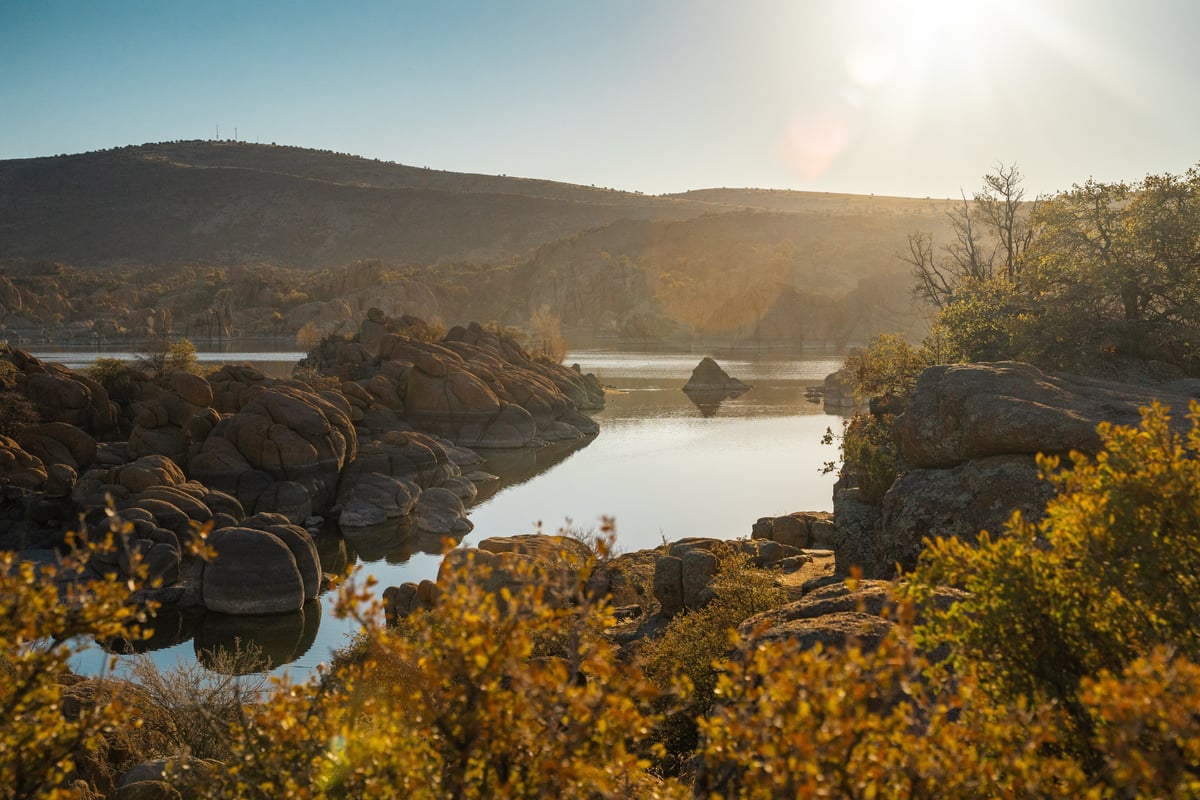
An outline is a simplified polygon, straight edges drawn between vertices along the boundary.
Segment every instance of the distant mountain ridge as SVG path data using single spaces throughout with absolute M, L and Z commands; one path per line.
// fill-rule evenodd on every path
M 929 201 L 759 190 L 709 189 L 668 196 L 655 196 L 535 179 L 447 172 L 310 149 L 229 141 L 195 141 L 140 145 L 77 155 L 0 161 L 0 259 L 48 260 L 86 266 L 198 263 L 245 265 L 259 263 L 317 269 L 372 258 L 400 264 L 432 264 L 450 261 L 502 262 L 528 255 L 536 247 L 622 220 L 680 220 L 750 208 L 806 214 L 856 213 L 881 202 L 928 209 Z
M 704 213 L 700 204 L 535 180 L 440 172 L 319 151 L 237 142 L 189 142 L 139 146 L 79 155 L 0 161 L 0 257 L 63 261 L 80 266 L 198 262 L 236 265 L 257 263 L 318 268 L 372 257 L 403 263 L 431 263 L 447 260 L 501 261 L 577 231 L 626 218 L 681 218 Z
M 445 321 L 490 320 L 521 326 L 548 310 L 574 335 L 630 341 L 825 342 L 841 347 L 889 330 L 920 336 L 924 315 L 910 298 L 908 268 L 898 257 L 914 230 L 946 235 L 949 201 L 758 189 L 711 188 L 660 196 L 526 178 L 448 172 L 302 148 L 227 141 L 193 141 L 132 146 L 87 154 L 0 161 L 0 323 L 24 335 L 60 320 L 97 329 L 139 330 L 142 318 L 165 309 L 182 324 L 200 310 L 220 308 L 229 328 L 274 336 L 323 319 L 321 330 L 343 330 L 372 304 Z M 147 288 L 175 286 L 173 298 L 152 291 L 116 297 L 110 289 L 80 297 L 79 282 L 46 262 L 108 275 L 98 287 L 146 276 Z M 328 270 L 353 277 L 354 290 L 338 291 L 342 278 L 319 276 Z M 213 311 L 186 330 L 211 328 Z

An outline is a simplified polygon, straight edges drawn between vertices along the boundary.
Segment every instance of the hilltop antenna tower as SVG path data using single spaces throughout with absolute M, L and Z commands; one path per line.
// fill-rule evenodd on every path
M 221 141 L 221 123 L 217 122 L 217 142 Z

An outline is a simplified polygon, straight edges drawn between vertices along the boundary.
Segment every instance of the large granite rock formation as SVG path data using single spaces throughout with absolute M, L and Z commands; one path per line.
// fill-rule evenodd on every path
M 603 392 L 594 376 L 583 376 L 579 371 L 530 357 L 513 339 L 484 330 L 479 324 L 452 328 L 439 343 L 430 342 L 394 331 L 403 325 L 372 312 L 364 322 L 360 342 L 327 340 L 300 365 L 342 380 L 342 393 L 351 400 L 351 415 L 357 425 L 378 435 L 382 426 L 391 429 L 414 427 L 471 448 L 515 448 L 583 437 L 597 432 L 597 425 L 580 411 L 603 408 Z M 416 324 L 410 319 L 405 324 L 409 330 Z
M 1002 363 L 934 366 L 922 372 L 895 429 L 902 472 L 877 508 L 863 504 L 854 488 L 839 487 L 835 492 L 838 568 L 843 573 L 857 566 L 868 577 L 886 578 L 915 566 L 925 537 L 976 537 L 981 529 L 997 533 L 1016 509 L 1032 519 L 1038 517 L 1053 491 L 1039 476 L 1035 456 L 1040 453 L 1064 455 L 1073 450 L 1095 455 L 1101 444 L 1095 428 L 1104 421 L 1133 426 L 1140 421 L 1140 408 L 1158 400 L 1175 409 L 1174 423 L 1182 430 L 1186 422 L 1182 414 L 1192 400 L 1200 396 L 1200 381 L 1193 380 L 1150 386 L 1047 374 L 1025 363 Z
M 240 409 L 215 425 L 189 465 L 192 474 L 205 484 L 237 496 L 246 507 L 258 508 L 260 497 L 276 483 L 291 482 L 303 487 L 311 500 L 311 510 L 319 511 L 328 507 L 335 497 L 341 470 L 354 460 L 357 450 L 357 434 L 350 420 L 344 398 L 331 392 L 319 394 L 290 386 L 260 384 L 245 391 Z
M 5 349 L 0 356 L 14 367 L 15 389 L 31 401 L 43 422 L 59 422 L 78 427 L 97 438 L 117 429 L 117 411 L 103 386 L 87 376 L 57 364 L 47 363 L 21 350 Z
M 1074 449 L 1094 455 L 1101 444 L 1095 428 L 1102 421 L 1135 426 L 1140 420 L 1140 408 L 1158 401 L 1175 408 L 1180 423 L 1190 401 L 1200 396 L 1200 380 L 1188 380 L 1155 387 L 1044 373 L 1032 366 L 1014 361 L 988 364 L 940 365 L 924 370 L 896 426 L 900 450 L 908 466 L 915 468 L 944 468 L 984 457 L 1013 454 L 1066 453 Z

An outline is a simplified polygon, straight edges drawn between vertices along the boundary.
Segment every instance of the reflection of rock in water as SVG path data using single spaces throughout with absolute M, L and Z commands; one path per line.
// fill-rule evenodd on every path
M 197 660 L 208 669 L 215 670 L 222 665 L 215 655 L 222 650 L 245 653 L 248 645 L 253 645 L 257 650 L 258 659 L 243 659 L 235 665 L 235 673 L 242 674 L 263 671 L 290 663 L 306 654 L 315 640 L 321 617 L 321 605 L 319 601 L 309 601 L 297 612 L 272 615 L 231 615 L 209 612 L 204 615 L 193 641 Z
M 162 608 L 151 620 L 149 624 L 152 632 L 148 638 L 138 641 L 131 641 L 124 639 L 113 639 L 97 641 L 101 647 L 109 652 L 121 655 L 133 653 L 146 653 L 169 647 L 192 638 L 197 631 L 202 614 L 195 611 L 185 611 L 178 608 Z
M 416 550 L 412 543 L 412 517 L 408 515 L 376 525 L 342 529 L 342 536 L 345 542 L 347 554 L 352 564 L 355 559 L 366 562 L 386 560 L 391 563 L 404 564 Z
M 712 358 L 704 357 L 694 370 L 691 377 L 683 390 L 704 417 L 713 417 L 718 411 L 723 400 L 735 398 L 748 391 L 751 387 L 737 379 L 730 377 Z
M 697 408 L 702 416 L 707 417 L 715 416 L 719 409 L 722 402 L 728 399 L 732 399 L 744 394 L 746 390 L 737 391 L 711 390 L 700 391 L 696 390 L 685 390 L 685 394 Z
M 313 536 L 313 541 L 317 551 L 321 567 L 323 573 L 335 575 L 346 575 L 354 561 L 352 554 L 348 553 L 345 539 L 335 531 L 323 530 Z
M 495 495 L 502 489 L 522 484 L 547 471 L 589 445 L 596 439 L 594 435 L 578 439 L 553 443 L 537 448 L 484 450 L 486 457 L 483 469 L 498 476 L 501 480 L 478 486 L 479 493 L 475 500 L 477 504 Z
M 443 538 L 447 539 L 450 547 L 456 546 L 462 537 L 447 537 L 422 531 L 414 525 L 411 517 L 406 516 L 380 525 L 342 529 L 347 554 L 352 562 L 356 559 L 363 562 L 385 561 L 391 564 L 405 564 L 416 552 L 438 555 L 444 552 Z

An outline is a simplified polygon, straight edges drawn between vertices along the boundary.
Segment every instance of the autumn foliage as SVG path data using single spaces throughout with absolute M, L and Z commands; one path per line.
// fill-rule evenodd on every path
M 708 625 L 710 615 L 690 612 L 673 621 L 670 642 L 703 641 L 703 647 L 653 648 L 644 659 L 621 654 L 605 633 L 615 621 L 607 599 L 587 590 L 586 569 L 575 584 L 559 585 L 537 572 L 488 588 L 482 567 L 445 587 L 434 610 L 413 615 L 396 628 L 384 628 L 377 613 L 358 610 L 364 633 L 355 651 L 305 684 L 277 683 L 220 720 L 224 762 L 188 788 L 194 797 L 637 797 L 1060 798 L 1193 797 L 1200 795 L 1200 625 L 1193 610 L 1200 564 L 1200 408 L 1193 406 L 1189 433 L 1172 426 L 1165 408 L 1147 408 L 1141 427 L 1101 427 L 1105 448 L 1097 458 L 1074 455 L 1065 468 L 1048 458 L 1041 465 L 1060 492 L 1037 524 L 1020 518 L 975 543 L 933 541 L 923 564 L 896 589 L 892 632 L 878 644 L 802 650 L 779 641 L 760 643 L 756 633 L 688 636 L 688 625 Z M 0 772 L 4 797 L 81 796 L 79 754 L 130 721 L 121 708 L 129 692 L 109 693 L 73 715 L 63 713 L 65 659 L 77 634 L 128 635 L 140 612 L 124 602 L 129 587 L 98 577 L 84 602 L 5 556 L 0 634 L 6 672 Z M 663 725 L 684 708 L 694 710 L 695 749 L 669 761 Z M 965 588 L 964 598 L 939 612 L 929 601 L 936 586 Z M 362 609 L 362 597 L 346 589 L 345 609 Z M 54 569 L 82 569 L 83 551 Z M 708 682 L 698 698 L 696 675 Z

